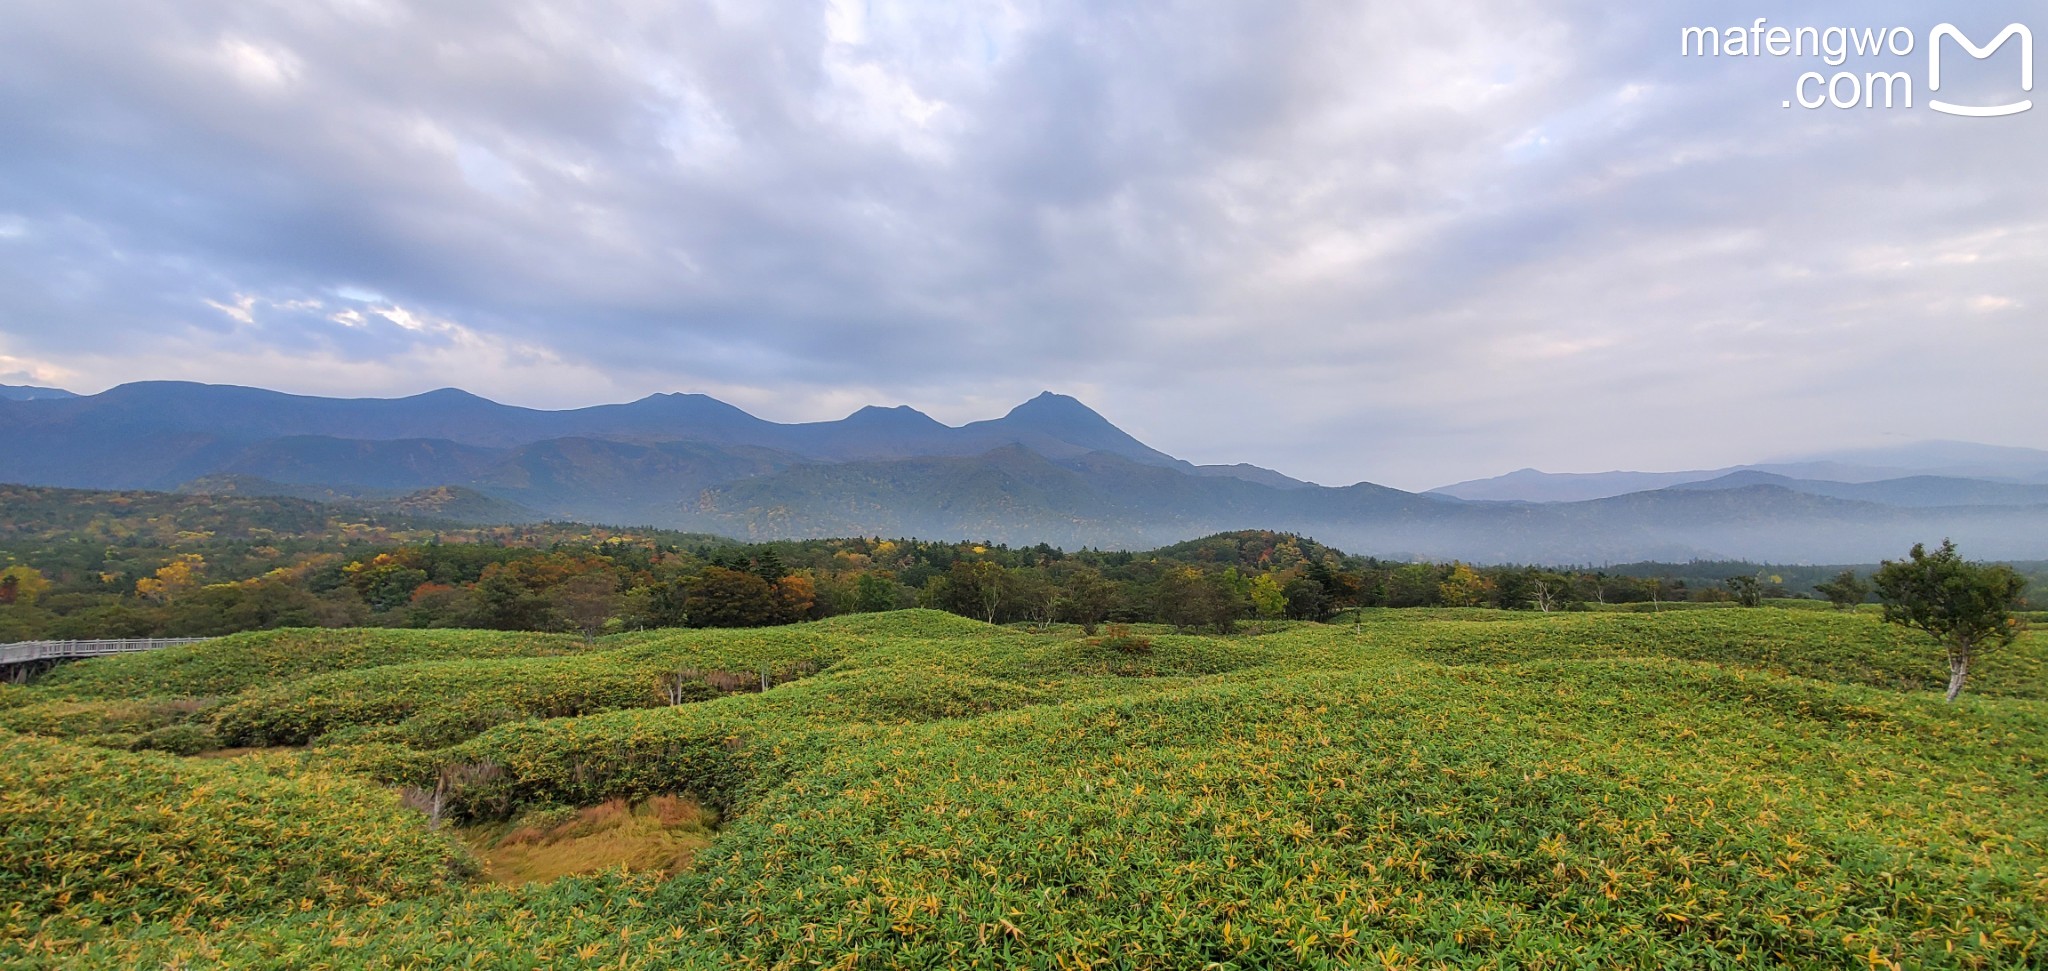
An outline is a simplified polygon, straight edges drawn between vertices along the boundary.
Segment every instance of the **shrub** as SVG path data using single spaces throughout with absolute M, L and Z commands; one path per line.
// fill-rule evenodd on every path
M 133 743 L 131 751 L 158 751 L 180 756 L 190 756 L 220 748 L 219 740 L 210 729 L 201 725 L 186 723 L 159 728 L 142 734 Z
M 385 902 L 439 891 L 474 868 L 466 850 L 427 831 L 389 793 L 361 782 L 316 773 L 276 775 L 255 766 L 219 761 L 178 759 L 154 753 L 118 753 L 0 731 L 0 874 L 10 908 L 0 908 L 0 940 L 35 934 L 51 917 L 74 923 L 193 919 L 281 910 L 302 900 L 324 905 Z
M 1095 643 L 1124 655 L 1139 656 L 1152 653 L 1153 643 L 1151 639 L 1134 634 L 1127 625 L 1113 624 L 1105 628 L 1104 635 Z

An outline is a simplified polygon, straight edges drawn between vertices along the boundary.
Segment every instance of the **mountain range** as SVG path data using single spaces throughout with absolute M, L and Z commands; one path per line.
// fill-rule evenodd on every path
M 1359 552 L 1486 562 L 1616 562 L 1629 560 L 1742 559 L 1788 562 L 1863 562 L 1902 553 L 1910 543 L 1952 537 L 1973 557 L 2048 558 L 2048 454 L 1945 442 L 1920 448 L 1954 461 L 1877 475 L 1899 456 L 1861 455 L 1693 473 L 1606 473 L 1599 476 L 1552 476 L 1530 470 L 1419 494 L 1366 483 L 1326 488 L 1250 465 L 1197 466 L 1149 447 L 1070 396 L 1044 393 L 995 419 L 950 427 L 908 407 L 862 409 L 839 421 L 777 424 L 702 394 L 661 394 L 624 404 L 552 412 L 508 406 L 451 388 L 399 399 L 332 399 L 230 386 L 145 381 L 82 397 L 0 387 L 0 482 L 68 487 L 284 495 L 379 502 L 477 521 L 560 519 L 693 530 L 757 539 L 875 534 L 1141 549 L 1241 527 L 1288 530 Z
M 0 385 L 0 401 L 64 398 L 77 397 L 72 392 L 45 387 Z
M 1862 449 L 1716 469 L 1669 472 L 1548 473 L 1526 468 L 1497 477 L 1465 481 L 1429 490 L 1434 494 L 1474 500 L 1553 502 L 1590 500 L 1649 490 L 1713 482 L 1732 484 L 1784 484 L 1813 481 L 1824 485 L 1815 494 L 1838 494 L 1841 486 L 1930 478 L 2024 485 L 2048 485 L 2048 451 L 1956 441 L 1933 441 L 1881 448 Z M 1917 490 L 1928 499 L 1956 499 L 1955 504 L 1980 504 L 1966 498 L 1973 486 L 1957 486 L 1966 490 L 1949 497 L 1938 484 L 1921 483 Z M 1883 489 L 1854 497 L 1893 495 Z M 1947 503 L 1932 501 L 1918 504 L 1935 505 Z

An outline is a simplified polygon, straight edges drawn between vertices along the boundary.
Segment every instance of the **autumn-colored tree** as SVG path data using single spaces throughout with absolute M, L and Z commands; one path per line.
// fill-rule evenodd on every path
M 616 580 L 607 572 L 592 572 L 573 577 L 556 586 L 550 593 L 555 608 L 574 628 L 588 637 L 595 637 L 618 610 L 619 594 Z
M 811 619 L 817 605 L 817 595 L 814 583 L 808 577 L 790 574 L 782 576 L 773 583 L 773 596 L 777 606 L 780 622 L 793 623 Z
M 154 575 L 137 581 L 136 592 L 140 597 L 168 604 L 197 585 L 206 565 L 204 558 L 201 554 L 182 554 L 170 563 L 158 569 Z
M 1489 581 L 1468 565 L 1457 562 L 1439 585 L 1439 596 L 1442 603 L 1448 606 L 1476 606 L 1485 603 L 1491 588 Z
M 1281 585 L 1272 573 L 1265 573 L 1253 578 L 1251 583 L 1250 596 L 1257 616 L 1262 620 L 1273 620 L 1283 618 L 1287 611 L 1288 601 Z
M 39 570 L 23 565 L 16 565 L 0 571 L 0 605 L 33 606 L 40 595 L 48 590 L 51 584 Z
M 505 562 L 491 564 L 482 571 L 479 580 L 502 578 L 535 593 L 541 593 L 561 584 L 573 577 L 590 573 L 613 572 L 612 564 L 604 557 L 551 552 L 543 555 L 522 557 Z

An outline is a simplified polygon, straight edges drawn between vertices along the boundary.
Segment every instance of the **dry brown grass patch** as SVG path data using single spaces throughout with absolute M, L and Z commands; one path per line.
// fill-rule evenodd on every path
M 635 804 L 618 799 L 579 809 L 536 812 L 510 823 L 485 824 L 462 829 L 461 834 L 485 862 L 484 880 L 507 884 L 525 884 L 619 868 L 638 873 L 674 873 L 687 867 L 697 851 L 709 843 L 717 824 L 716 814 L 681 796 L 655 796 Z

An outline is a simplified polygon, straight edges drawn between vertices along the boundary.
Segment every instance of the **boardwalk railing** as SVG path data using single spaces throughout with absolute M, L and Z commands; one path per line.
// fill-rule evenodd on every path
M 38 662 L 92 657 L 152 650 L 174 645 L 200 642 L 211 638 L 151 638 L 147 639 L 118 639 L 20 642 L 0 645 L 0 667 Z

